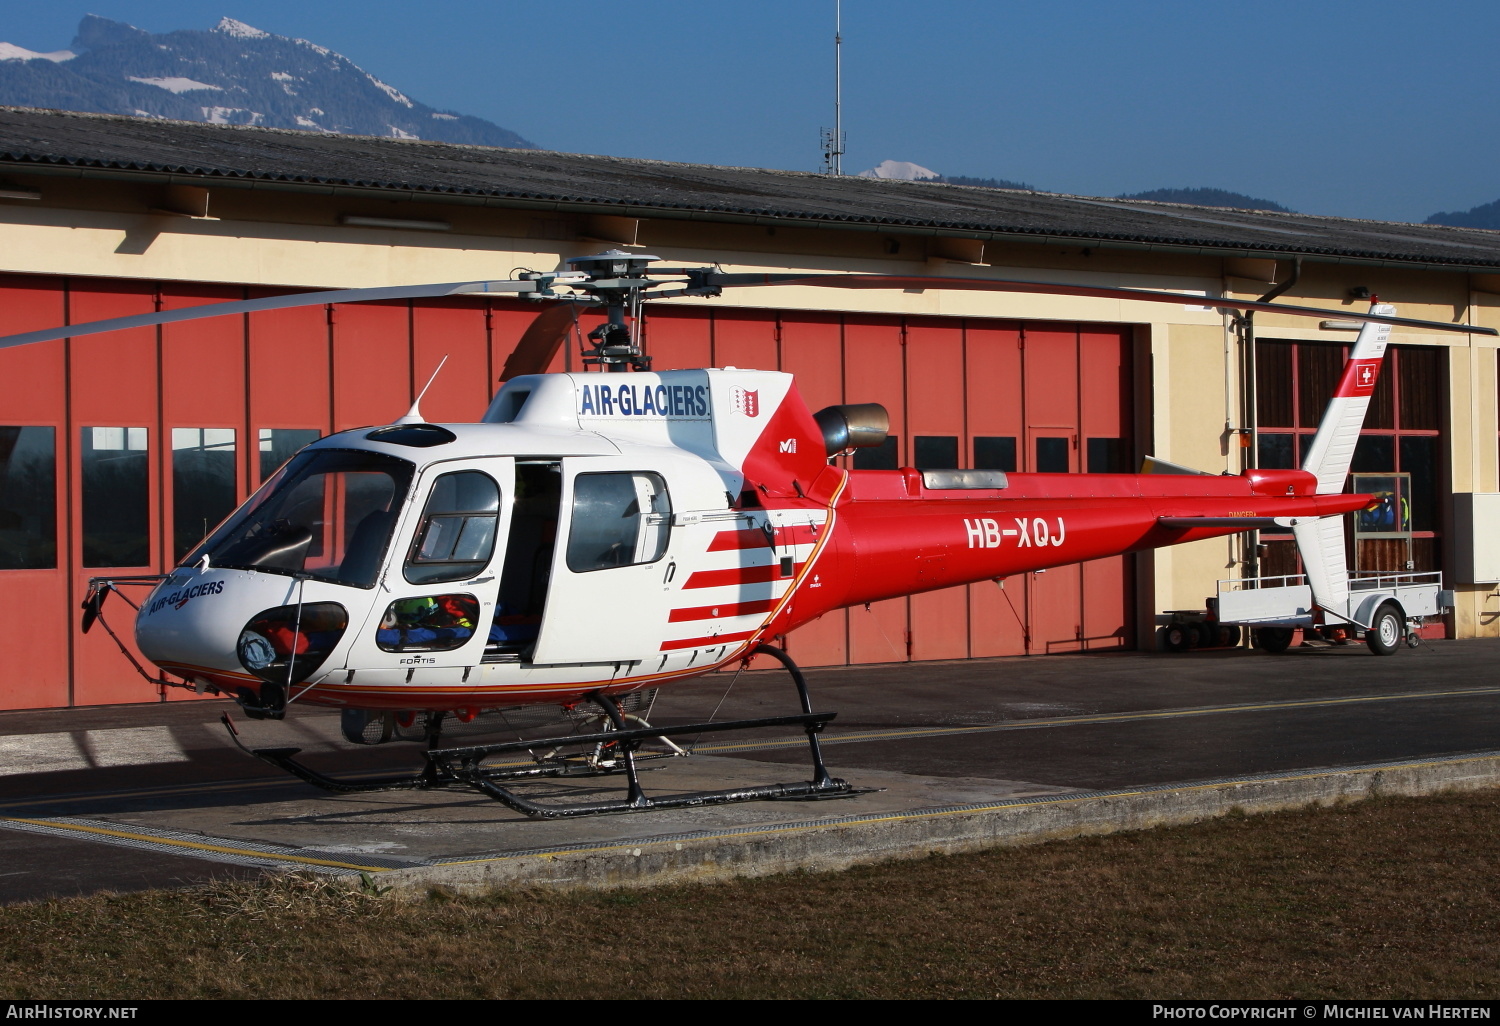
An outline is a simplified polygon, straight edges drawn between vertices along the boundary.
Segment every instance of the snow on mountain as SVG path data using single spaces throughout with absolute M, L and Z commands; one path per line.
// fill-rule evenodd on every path
M 67 50 L 44 53 L 34 51 L 6 42 L 0 42 L 0 61 L 9 61 L 13 60 L 26 61 L 39 59 L 55 62 L 62 62 L 74 58 L 76 54 Z
M 82 19 L 70 50 L 42 53 L 7 43 L 0 45 L 0 104 L 87 111 L 225 124 L 255 125 L 307 131 L 525 148 L 535 148 L 519 135 L 483 119 L 434 109 L 413 99 L 327 47 L 271 33 L 226 16 L 209 31 L 186 30 L 157 34 L 90 14 Z
M 916 181 L 934 180 L 942 177 L 939 173 L 912 162 L 885 160 L 873 168 L 860 172 L 859 177 Z
M 172 77 L 146 78 L 127 76 L 127 80 L 156 86 L 175 94 L 198 90 L 222 90 L 220 86 L 200 82 L 184 77 Z
M 414 106 L 413 102 L 397 90 L 366 73 L 366 78 L 379 89 L 387 94 L 392 100 L 409 108 Z
M 271 34 L 226 16 L 222 18 L 212 31 L 224 34 L 235 38 L 254 39 L 270 38 Z
M 235 124 L 256 126 L 263 124 L 264 115 L 259 112 L 238 108 L 213 106 L 198 108 L 202 115 L 200 119 L 211 124 Z

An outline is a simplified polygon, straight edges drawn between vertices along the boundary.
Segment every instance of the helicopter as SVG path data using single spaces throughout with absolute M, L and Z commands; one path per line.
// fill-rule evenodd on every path
M 84 630 L 102 621 L 105 598 L 132 584 L 150 589 L 134 615 L 137 647 L 161 672 L 138 671 L 154 684 L 231 697 L 250 718 L 282 720 L 294 703 L 340 709 L 343 736 L 360 745 L 419 738 L 427 743 L 420 773 L 376 779 L 334 777 L 305 765 L 294 747 L 245 751 L 329 792 L 467 786 L 531 817 L 551 818 L 754 800 L 844 798 L 860 790 L 828 774 L 817 737 L 836 714 L 814 711 L 803 673 L 774 640 L 834 609 L 1267 527 L 1295 530 L 1317 599 L 1334 556 L 1342 566 L 1342 515 L 1369 508 L 1376 497 L 1342 491 L 1392 325 L 1496 335 L 1492 329 L 1399 317 L 1389 304 L 1338 316 L 1365 324 L 1303 467 L 1214 475 L 1155 461 L 1155 473 L 1067 475 L 976 470 L 843 470 L 832 458 L 884 442 L 890 420 L 877 403 L 809 409 L 790 374 L 732 367 L 653 371 L 638 329 L 642 302 L 679 297 L 716 297 L 726 289 L 786 285 L 856 289 L 952 289 L 1203 303 L 1203 297 L 1145 289 L 1012 280 L 839 273 L 727 273 L 715 266 L 666 267 L 655 256 L 612 250 L 504 280 L 298 293 L 79 324 L 0 338 L 1 347 L 177 321 L 331 303 L 497 293 L 532 299 L 541 309 L 507 360 L 495 396 L 478 424 L 428 423 L 417 401 L 394 423 L 339 432 L 304 447 L 165 576 L 94 579 L 83 608 Z M 673 737 L 778 726 L 799 726 L 809 738 L 812 780 L 652 798 L 641 787 L 637 760 L 686 754 Z M 801 710 L 785 716 L 656 727 L 641 700 L 661 687 L 746 662 L 757 653 L 779 662 L 794 680 Z M 572 734 L 443 748 L 444 725 L 530 709 L 573 723 Z M 620 773 L 628 779 L 623 800 L 541 803 L 514 790 L 517 780 Z M 586 309 L 602 309 L 606 319 L 588 334 L 584 373 L 544 373 Z M 1327 317 L 1324 309 L 1225 298 L 1207 301 L 1216 308 Z

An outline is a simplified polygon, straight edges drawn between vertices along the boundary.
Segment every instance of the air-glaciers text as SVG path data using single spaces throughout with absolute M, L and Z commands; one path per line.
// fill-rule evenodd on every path
M 617 384 L 584 384 L 579 386 L 578 415 L 583 416 L 618 417 L 705 418 L 710 414 L 709 390 L 706 385 L 665 384 L 647 385 Z

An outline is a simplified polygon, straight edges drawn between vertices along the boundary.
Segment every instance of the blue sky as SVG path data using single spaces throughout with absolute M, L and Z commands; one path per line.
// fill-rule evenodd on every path
M 1500 198 L 1500 4 L 1478 0 L 1307 0 L 1230 4 L 1180 0 L 1011 2 L 844 0 L 846 172 L 889 159 L 910 160 L 947 174 L 1021 179 L 1048 190 L 1105 196 L 1167 186 L 1209 186 L 1249 193 L 1310 213 L 1414 221 L 1438 210 L 1464 209 Z M 567 2 L 327 0 L 55 0 L 45 5 L 8 3 L 0 17 L 0 39 L 43 52 L 68 46 L 80 17 L 91 12 L 157 32 L 211 27 L 224 14 L 277 34 L 303 37 L 333 48 L 424 103 L 485 117 L 551 149 L 695 162 L 817 170 L 820 128 L 832 124 L 832 0 Z

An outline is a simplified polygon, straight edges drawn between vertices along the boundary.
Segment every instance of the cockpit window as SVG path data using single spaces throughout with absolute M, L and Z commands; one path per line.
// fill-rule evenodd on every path
M 206 554 L 210 565 L 287 574 L 306 574 L 315 579 L 366 588 L 374 586 L 415 469 L 410 462 L 378 453 L 326 449 L 301 452 L 258 491 L 248 504 L 183 561 L 183 566 L 201 562 Z
M 493 479 L 478 471 L 462 471 L 442 475 L 435 480 L 403 574 L 410 583 L 433 583 L 459 581 L 482 572 L 493 554 L 500 501 L 499 489 Z

